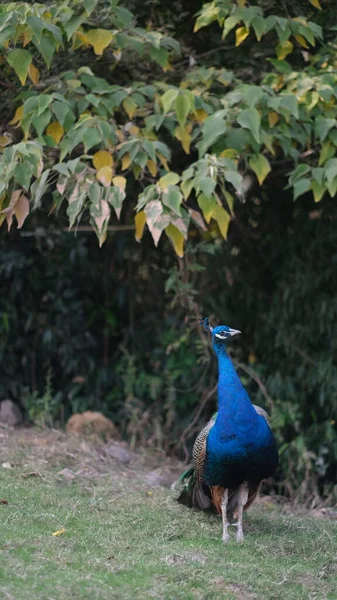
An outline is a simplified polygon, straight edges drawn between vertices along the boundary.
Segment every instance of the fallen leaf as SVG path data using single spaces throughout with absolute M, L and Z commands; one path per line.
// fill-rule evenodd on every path
M 52 533 L 53 536 L 59 536 L 65 533 L 67 531 L 63 528 L 61 528 L 61 529 L 57 531 Z
M 2 462 L 2 467 L 5 469 L 12 469 L 13 467 L 13 465 L 12 464 L 8 462 L 4 462 L 3 464 Z
M 65 468 L 59 472 L 58 475 L 62 475 L 65 479 L 70 480 L 72 480 L 76 478 L 76 477 L 72 470 L 68 468 Z
M 0 504 L 3 505 L 8 505 L 8 501 L 4 499 L 0 499 Z

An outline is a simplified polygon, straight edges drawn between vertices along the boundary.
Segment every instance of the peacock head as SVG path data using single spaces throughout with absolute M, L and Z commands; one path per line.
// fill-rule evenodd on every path
M 200 324 L 204 326 L 206 330 L 210 331 L 212 335 L 212 340 L 215 350 L 222 346 L 233 337 L 241 333 L 241 331 L 231 328 L 225 325 L 220 325 L 214 328 L 210 325 L 208 317 L 200 320 Z

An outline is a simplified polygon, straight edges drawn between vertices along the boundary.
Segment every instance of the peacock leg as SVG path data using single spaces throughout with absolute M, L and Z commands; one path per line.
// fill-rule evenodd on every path
M 249 488 L 247 482 L 245 482 L 239 486 L 237 513 L 238 518 L 237 527 L 236 538 L 237 542 L 241 542 L 244 540 L 242 520 L 243 518 L 243 510 L 248 500 L 248 496 Z
M 229 537 L 228 529 L 229 523 L 227 517 L 228 494 L 228 489 L 224 489 L 224 491 L 221 504 L 222 517 L 223 527 L 223 531 L 222 540 L 226 543 L 229 539 L 230 535 Z

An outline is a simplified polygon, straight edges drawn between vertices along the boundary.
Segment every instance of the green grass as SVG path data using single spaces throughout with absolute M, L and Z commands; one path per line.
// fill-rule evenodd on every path
M 2 445 L 1 461 L 13 461 L 14 469 L 0 469 L 0 498 L 8 500 L 8 505 L 0 505 L 0 597 L 9 600 L 132 599 L 213 600 L 224 599 L 294 599 L 337 600 L 337 523 L 325 518 L 315 518 L 289 510 L 285 511 L 272 504 L 257 505 L 245 517 L 246 540 L 241 546 L 233 539 L 226 547 L 221 540 L 221 523 L 218 518 L 186 509 L 175 502 L 173 493 L 163 488 L 150 488 L 144 484 L 145 464 L 121 469 L 114 460 L 100 460 L 101 450 L 87 445 L 79 449 L 74 441 L 71 448 L 63 437 L 61 442 L 33 448 L 29 441 L 17 439 Z M 97 472 L 88 477 L 79 475 L 71 482 L 56 473 L 64 466 L 74 467 L 85 457 L 85 466 L 97 466 Z M 38 470 L 43 477 L 22 477 L 30 470 Z M 66 533 L 56 537 L 50 535 L 64 526 Z

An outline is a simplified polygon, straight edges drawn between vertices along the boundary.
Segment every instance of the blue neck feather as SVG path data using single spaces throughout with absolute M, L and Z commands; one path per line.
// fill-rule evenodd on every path
M 258 417 L 256 412 L 237 374 L 232 362 L 227 353 L 224 345 L 216 345 L 215 343 L 214 347 L 218 360 L 219 377 L 218 378 L 218 414 L 215 426 L 219 434 L 229 434 L 239 429 L 249 429 L 255 425 Z

